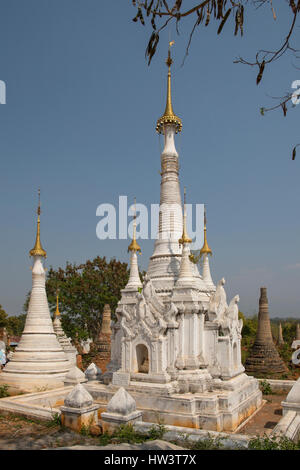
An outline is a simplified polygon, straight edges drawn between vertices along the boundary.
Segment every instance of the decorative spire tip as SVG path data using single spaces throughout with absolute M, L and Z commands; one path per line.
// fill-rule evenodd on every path
M 37 213 L 38 217 L 37 222 L 37 230 L 35 246 L 34 247 L 29 253 L 30 256 L 36 256 L 47 257 L 47 253 L 46 252 L 42 247 L 42 245 L 40 239 L 40 216 L 41 212 L 40 205 L 40 187 L 38 190 L 38 204 Z

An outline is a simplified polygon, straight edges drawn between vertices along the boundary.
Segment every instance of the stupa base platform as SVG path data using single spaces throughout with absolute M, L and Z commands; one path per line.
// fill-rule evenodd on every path
M 142 412 L 143 422 L 162 423 L 168 425 L 208 430 L 234 432 L 238 426 L 256 411 L 262 405 L 262 394 L 256 379 L 242 374 L 234 378 L 224 381 L 224 388 L 221 388 L 220 380 L 212 390 L 199 393 L 171 393 L 172 387 L 175 387 L 175 383 L 163 384 L 130 381 L 129 385 L 124 387 L 136 401 L 137 409 Z M 113 384 L 107 385 L 94 381 L 86 384 L 86 388 L 93 397 L 95 402 L 100 405 L 100 412 L 105 411 L 107 403 L 120 387 Z
M 12 373 L 4 371 L 0 373 L 0 386 L 4 385 L 8 385 L 8 393 L 12 395 L 23 393 L 37 392 L 45 390 L 50 390 L 59 388 L 64 386 L 65 373 L 41 374 L 32 374 Z
M 262 405 L 262 394 L 258 387 L 258 381 L 241 373 L 240 376 L 226 381 L 227 389 L 216 389 L 202 393 L 166 394 L 152 394 L 148 391 L 154 385 L 149 383 L 147 390 L 142 390 L 142 386 L 134 390 L 138 383 L 131 383 L 128 390 L 136 402 L 137 410 L 142 412 L 142 422 L 179 426 L 184 428 L 199 429 L 211 431 L 219 431 L 233 432 Z M 60 413 L 60 408 L 63 404 L 65 397 L 69 394 L 73 387 L 69 386 L 52 390 L 42 391 L 40 385 L 40 390 L 35 393 L 4 398 L 0 400 L 0 410 L 31 416 L 39 417 L 43 419 L 50 419 L 53 412 Z M 97 381 L 90 381 L 84 385 L 94 399 L 94 403 L 100 405 L 98 415 L 101 420 L 101 413 L 106 411 L 107 404 L 119 388 L 113 385 L 105 385 Z M 147 385 L 144 381 L 143 386 Z M 220 387 L 219 383 L 215 385 Z

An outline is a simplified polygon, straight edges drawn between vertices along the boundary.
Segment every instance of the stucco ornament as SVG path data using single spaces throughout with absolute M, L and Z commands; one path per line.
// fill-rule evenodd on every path
M 299 341 L 294 341 L 294 343 L 298 343 L 298 349 L 295 350 L 292 355 L 292 361 L 294 365 L 299 365 L 300 363 L 300 341 L 298 340 Z
M 136 294 L 136 305 L 132 308 L 128 306 L 122 305 L 120 309 L 121 320 L 120 323 L 125 336 L 132 339 L 141 331 L 147 338 L 159 338 L 165 331 L 167 329 L 168 323 L 172 322 L 176 324 L 175 318 L 177 313 L 177 309 L 173 303 L 166 306 L 164 304 L 159 298 L 153 285 L 149 277 L 145 275 L 145 279 L 142 292 Z
M 236 333 L 240 335 L 243 325 L 243 320 L 238 318 L 239 309 L 238 305 L 239 299 L 240 301 L 239 295 L 235 295 L 237 296 L 234 296 L 225 312 L 223 317 L 221 320 L 221 327 L 224 333 L 228 333 L 232 335 L 232 334 Z
M 225 279 L 223 277 L 218 283 L 216 290 L 212 295 L 209 303 L 209 307 L 208 314 L 210 321 L 215 321 L 219 322 L 223 319 L 225 312 L 228 307 L 227 302 L 227 298 L 226 293 L 224 287 L 225 283 Z

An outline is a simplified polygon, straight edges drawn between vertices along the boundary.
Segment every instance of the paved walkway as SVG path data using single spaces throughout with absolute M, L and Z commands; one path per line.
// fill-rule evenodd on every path
M 261 436 L 265 434 L 269 435 L 272 431 L 282 416 L 281 402 L 286 398 L 286 394 L 284 395 L 268 395 L 263 397 L 267 402 L 255 416 L 247 422 L 244 427 L 239 430 L 239 434 L 259 435 Z

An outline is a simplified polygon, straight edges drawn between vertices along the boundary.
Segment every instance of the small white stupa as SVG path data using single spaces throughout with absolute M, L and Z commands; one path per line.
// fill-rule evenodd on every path
M 56 300 L 56 310 L 54 313 L 53 328 L 59 342 L 66 355 L 72 366 L 76 366 L 76 362 L 77 350 L 72 344 L 70 338 L 67 337 L 62 327 L 60 318 L 59 303 L 59 298 L 58 293 L 57 291 Z
M 0 376 L 0 384 L 8 384 L 12 391 L 38 391 L 42 389 L 49 389 L 63 386 L 65 375 L 70 369 L 70 364 L 54 332 L 47 299 L 45 285 L 45 270 L 43 264 L 43 259 L 46 258 L 46 252 L 42 247 L 40 239 L 40 190 L 39 192 L 39 198 L 36 242 L 34 248 L 30 251 L 30 255 L 33 259 L 32 276 L 32 288 L 25 326 L 21 339 L 14 353 L 12 360 L 8 362 Z
M 133 232 L 133 236 L 132 241 L 128 248 L 128 252 L 131 251 L 130 266 L 130 274 L 128 282 L 125 288 L 129 290 L 133 288 L 135 290 L 142 287 L 142 285 L 139 274 L 137 255 L 138 253 L 141 254 L 141 249 L 136 240 L 136 198 L 135 200 L 134 209 Z
M 209 255 L 211 256 L 212 255 L 212 251 L 208 244 L 207 239 L 206 217 L 206 210 L 204 206 L 204 242 L 203 246 L 200 251 L 200 256 L 203 260 L 203 265 L 202 276 L 205 283 L 208 289 L 208 290 L 215 291 L 216 289 L 211 277 L 209 262 Z

